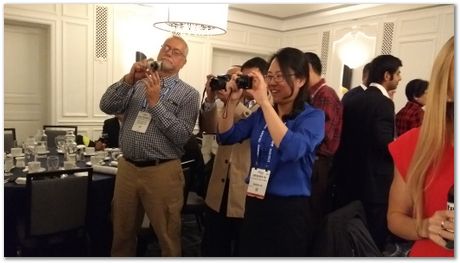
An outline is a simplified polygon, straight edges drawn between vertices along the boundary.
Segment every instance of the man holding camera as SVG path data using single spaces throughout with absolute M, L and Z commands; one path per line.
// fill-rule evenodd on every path
M 238 247 L 240 227 L 243 220 L 247 186 L 246 180 L 250 169 L 250 143 L 248 139 L 238 144 L 232 145 L 219 145 L 216 153 L 212 172 L 209 182 L 205 201 L 208 207 L 205 219 L 205 231 L 202 243 L 203 256 L 217 256 L 221 257 L 238 256 Z M 217 117 L 225 108 L 226 100 L 229 94 L 225 87 L 232 74 L 242 73 L 237 78 L 238 87 L 242 89 L 252 88 L 252 80 L 246 74 L 257 69 L 263 75 L 267 74 L 268 66 L 266 61 L 258 56 L 245 62 L 241 67 L 241 73 L 238 67 L 233 67 L 228 70 L 226 79 L 222 76 L 215 77 L 209 76 L 206 85 L 207 98 L 202 112 L 202 124 L 205 132 L 216 133 L 217 123 Z M 258 107 L 250 94 L 244 92 L 235 111 L 235 121 L 249 117 Z M 219 100 L 214 99 L 217 95 Z
M 111 85 L 102 97 L 100 103 L 101 110 L 108 114 L 124 114 L 124 121 L 120 131 L 120 147 L 124 155 L 119 161 L 112 206 L 113 220 L 113 233 L 112 256 L 136 256 L 137 234 L 145 211 L 158 238 L 161 249 L 162 256 L 181 256 L 181 211 L 183 204 L 184 177 L 180 159 L 184 152 L 183 147 L 192 134 L 199 108 L 199 95 L 198 91 L 180 79 L 177 74 L 185 64 L 188 51 L 187 43 L 179 36 L 172 36 L 165 40 L 157 57 L 161 67 L 157 70 L 150 67 L 151 63 L 145 60 L 134 63 L 130 71 L 119 81 Z

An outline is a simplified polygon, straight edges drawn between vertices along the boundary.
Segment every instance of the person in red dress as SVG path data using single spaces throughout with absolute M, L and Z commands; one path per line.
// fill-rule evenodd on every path
M 395 166 L 395 173 L 390 192 L 387 217 L 389 230 L 401 238 L 415 241 L 408 256 L 429 257 L 454 257 L 454 251 L 446 248 L 447 240 L 454 240 L 454 211 L 447 211 L 447 197 L 449 189 L 454 183 L 454 62 L 454 39 L 452 36 L 439 52 L 434 64 L 428 90 L 425 116 L 421 127 L 412 129 L 401 136 L 395 141 L 389 144 L 389 150 L 394 160 Z

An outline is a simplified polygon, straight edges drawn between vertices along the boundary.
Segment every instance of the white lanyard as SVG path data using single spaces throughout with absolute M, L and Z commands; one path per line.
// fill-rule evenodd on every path
M 321 88 L 327 85 L 328 84 L 324 83 L 311 95 L 312 100 L 314 97 L 318 92 Z

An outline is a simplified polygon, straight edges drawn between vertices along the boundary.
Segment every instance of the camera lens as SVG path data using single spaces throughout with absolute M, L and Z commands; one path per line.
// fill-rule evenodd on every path
M 214 77 L 210 80 L 210 84 L 211 90 L 216 91 L 221 90 L 226 88 L 226 84 L 229 80 L 230 79 L 228 75 L 221 75 Z
M 156 61 L 150 58 L 149 60 L 148 58 L 148 64 L 151 71 L 154 71 L 161 70 L 162 66 L 162 62 L 160 61 Z
M 239 75 L 237 79 L 236 80 L 236 84 L 239 89 L 252 89 L 252 82 L 253 78 L 247 75 Z

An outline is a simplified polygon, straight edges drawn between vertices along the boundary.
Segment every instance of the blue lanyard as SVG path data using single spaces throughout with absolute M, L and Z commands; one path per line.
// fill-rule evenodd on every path
M 265 130 L 267 129 L 267 125 L 266 123 L 258 139 L 257 149 L 256 156 L 256 167 L 258 167 L 260 151 L 262 137 L 264 136 Z M 266 164 L 265 169 L 268 170 L 271 159 L 272 152 L 274 144 L 273 140 L 272 139 L 269 150 Z

